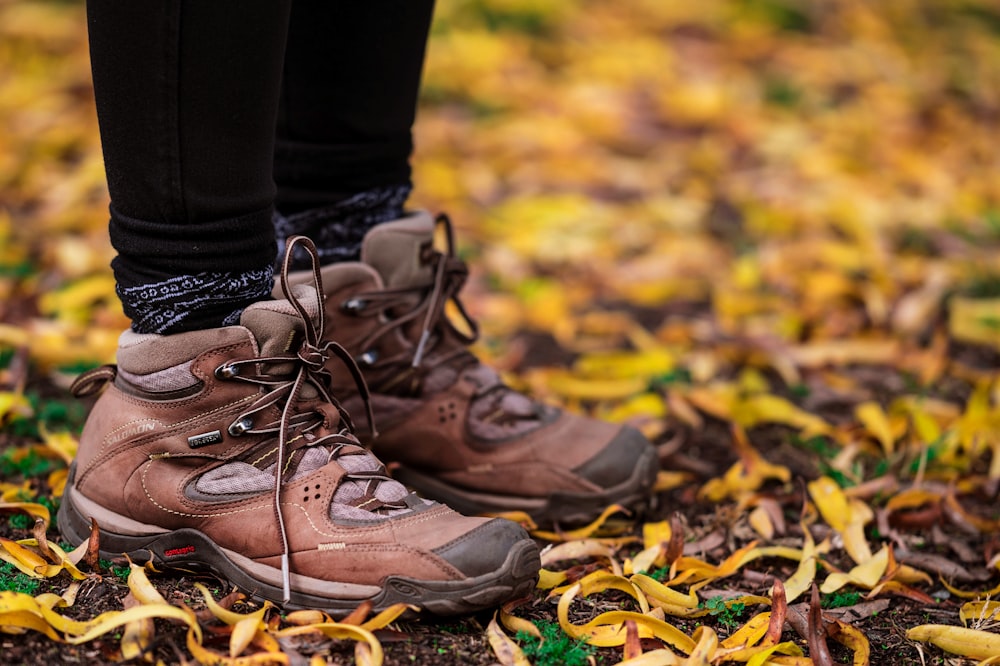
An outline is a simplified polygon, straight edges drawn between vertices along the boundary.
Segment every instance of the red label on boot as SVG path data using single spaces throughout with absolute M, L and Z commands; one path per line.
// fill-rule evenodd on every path
M 176 556 L 190 554 L 195 552 L 195 547 L 190 545 L 185 547 L 176 548 L 164 551 L 164 555 L 167 557 L 174 557 Z

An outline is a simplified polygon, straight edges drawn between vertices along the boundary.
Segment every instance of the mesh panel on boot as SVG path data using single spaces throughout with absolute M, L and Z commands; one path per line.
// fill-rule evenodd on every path
M 150 374 L 134 374 L 119 366 L 117 371 L 118 375 L 135 386 L 145 391 L 156 393 L 182 390 L 196 385 L 199 381 L 191 372 L 191 361 Z
M 366 495 L 368 484 L 377 483 L 373 495 L 382 502 L 399 502 L 409 493 L 401 483 L 389 480 L 362 480 L 344 479 L 334 493 L 330 507 L 330 518 L 364 520 L 383 519 L 406 512 L 411 509 L 384 509 L 378 513 L 347 505 Z M 274 484 L 274 464 L 262 470 L 243 462 L 231 462 L 207 472 L 197 479 L 195 488 L 198 492 L 208 495 L 228 496 L 233 494 L 266 492 L 272 489 Z M 349 473 L 374 472 L 381 470 L 381 464 L 373 455 L 367 452 L 337 456 L 336 462 Z M 314 447 L 305 451 L 290 481 L 294 481 L 326 465 L 330 460 L 330 452 L 320 447 Z
M 505 441 L 511 438 L 524 436 L 550 420 L 558 410 L 541 404 L 503 384 L 496 372 L 490 368 L 480 364 L 467 372 L 466 377 L 474 381 L 478 388 L 477 395 L 470 401 L 467 424 L 470 432 L 479 439 L 486 441 Z

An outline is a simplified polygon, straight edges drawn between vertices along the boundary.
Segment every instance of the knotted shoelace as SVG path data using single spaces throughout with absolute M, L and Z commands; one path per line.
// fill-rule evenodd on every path
M 337 458 L 347 448 L 360 445 L 353 436 L 354 426 L 347 412 L 329 392 L 331 377 L 325 366 L 330 357 L 336 356 L 351 373 L 364 402 L 373 438 L 377 435 L 367 386 L 356 363 L 346 349 L 336 342 L 322 339 L 325 325 L 323 308 L 318 306 L 315 320 L 289 286 L 288 277 L 295 248 L 301 246 L 312 260 L 313 285 L 319 304 L 324 300 L 318 258 L 314 244 L 305 236 L 292 236 L 287 242 L 280 278 L 281 291 L 302 320 L 304 338 L 294 354 L 259 357 L 230 361 L 215 371 L 220 379 L 247 382 L 262 387 L 261 395 L 239 414 L 230 427 L 230 435 L 247 435 L 278 434 L 273 492 L 275 516 L 282 542 L 282 581 L 284 603 L 290 600 L 289 545 L 281 501 L 286 468 L 291 462 L 290 454 L 302 447 L 330 447 L 329 460 Z M 376 470 L 347 471 L 343 479 L 366 482 L 369 487 L 363 498 L 365 510 L 373 512 L 409 508 L 404 501 L 383 501 L 375 496 L 374 487 L 391 479 L 380 465 Z M 280 406 L 280 419 L 259 425 L 255 417 L 272 406 Z M 345 425 L 339 432 L 330 431 L 318 436 L 314 433 L 323 425 L 339 422 Z M 310 409 L 299 411 L 302 405 L 310 405 Z M 330 413 L 331 406 L 337 411 Z

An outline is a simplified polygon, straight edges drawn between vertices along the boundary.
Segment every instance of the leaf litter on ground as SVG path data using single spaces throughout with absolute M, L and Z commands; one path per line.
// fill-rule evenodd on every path
M 1000 482 L 1000 159 L 992 148 L 1000 142 L 1000 12 L 986 0 L 881 3 L 708 0 L 698 3 L 501 0 L 441 0 L 429 52 L 415 158 L 416 204 L 452 212 L 477 272 L 464 297 L 487 333 L 476 349 L 512 383 L 556 404 L 638 426 L 660 446 L 662 466 L 654 505 L 641 514 L 610 507 L 594 524 L 542 530 L 515 514 L 547 548 L 536 594 L 446 633 L 435 619 L 409 621 L 399 607 L 370 618 L 365 606 L 340 621 L 316 610 L 281 613 L 217 581 L 118 561 L 124 584 L 97 557 L 97 537 L 71 552 L 51 523 L 80 428 L 75 418 L 53 417 L 43 405 L 64 405 L 73 374 L 113 358 L 119 332 L 126 327 L 108 270 L 107 201 L 86 53 L 84 12 L 81 3 L 3 0 L 0 7 L 0 441 L 4 454 L 0 493 L 0 626 L 6 652 L 46 663 L 71 648 L 93 661 L 232 663 L 564 663 L 568 658 L 627 664 L 921 664 L 932 657 L 1000 662 L 997 492 Z

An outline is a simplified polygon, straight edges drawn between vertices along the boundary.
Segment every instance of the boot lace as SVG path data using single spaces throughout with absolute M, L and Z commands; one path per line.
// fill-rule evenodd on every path
M 433 392 L 451 379 L 436 379 L 435 371 L 449 368 L 455 373 L 467 370 L 465 377 L 477 384 L 477 391 L 471 402 L 467 425 L 471 433 L 484 442 L 502 443 L 552 421 L 558 416 L 558 411 L 535 401 L 509 388 L 493 370 L 481 364 L 466 348 L 478 339 L 478 326 L 468 313 L 459 297 L 469 275 L 467 264 L 456 255 L 453 226 L 447 215 L 442 213 L 435 220 L 436 228 L 444 228 L 446 243 L 443 251 L 429 247 L 422 250 L 421 261 L 431 267 L 433 278 L 430 283 L 360 293 L 344 303 L 341 308 L 351 316 L 369 312 L 380 316 L 381 323 L 360 341 L 360 349 L 373 350 L 379 339 L 395 330 L 401 331 L 404 337 L 416 340 L 415 347 L 386 358 L 378 358 L 373 351 L 364 352 L 358 357 L 362 363 L 373 370 L 372 388 L 378 393 L 407 397 L 421 395 L 426 388 Z M 465 327 L 457 327 L 446 311 L 448 304 L 452 305 Z
M 331 377 L 325 366 L 328 359 L 336 356 L 351 373 L 364 402 L 372 437 L 377 435 L 367 386 L 355 361 L 339 343 L 323 340 L 324 320 L 323 308 L 318 306 L 315 321 L 288 284 L 290 265 L 296 247 L 301 245 L 312 260 L 313 286 L 320 304 L 323 297 L 318 258 L 314 244 L 307 237 L 295 236 L 288 239 L 279 281 L 284 295 L 303 321 L 304 338 L 294 353 L 230 361 L 216 369 L 216 376 L 221 379 L 251 383 L 261 388 L 261 394 L 241 412 L 229 427 L 230 435 L 277 435 L 277 446 L 269 453 L 274 455 L 274 511 L 282 542 L 281 562 L 284 602 L 290 599 L 289 543 L 282 508 L 282 491 L 296 452 L 323 447 L 327 452 L 327 461 L 340 459 L 346 472 L 342 482 L 358 482 L 364 489 L 356 493 L 351 505 L 368 512 L 386 514 L 411 508 L 406 498 L 390 499 L 378 490 L 382 482 L 393 482 L 381 464 L 374 469 L 362 469 L 372 465 L 346 463 L 347 456 L 359 455 L 374 460 L 353 435 L 354 426 L 348 413 L 330 391 Z M 259 424 L 262 413 L 274 406 L 281 407 L 279 420 Z
M 465 349 L 479 338 L 478 326 L 458 296 L 470 273 L 466 263 L 456 255 L 453 226 L 448 215 L 441 213 L 435 220 L 436 226 L 445 229 L 446 245 L 444 252 L 428 246 L 422 252 L 421 261 L 431 267 L 433 278 L 431 283 L 361 293 L 347 301 L 343 307 L 348 313 L 355 314 L 371 311 L 385 315 L 385 322 L 370 332 L 360 343 L 361 349 L 370 349 L 384 336 L 395 330 L 402 329 L 405 335 L 418 321 L 417 343 L 412 353 L 408 350 L 391 357 L 377 358 L 367 351 L 358 357 L 367 367 L 394 368 L 398 370 L 377 383 L 377 392 L 404 395 L 419 395 L 429 370 L 426 364 L 433 351 L 441 350 L 434 358 L 435 365 L 451 365 L 455 367 L 474 364 L 478 361 Z M 460 317 L 466 331 L 457 326 L 445 312 L 449 302 Z

